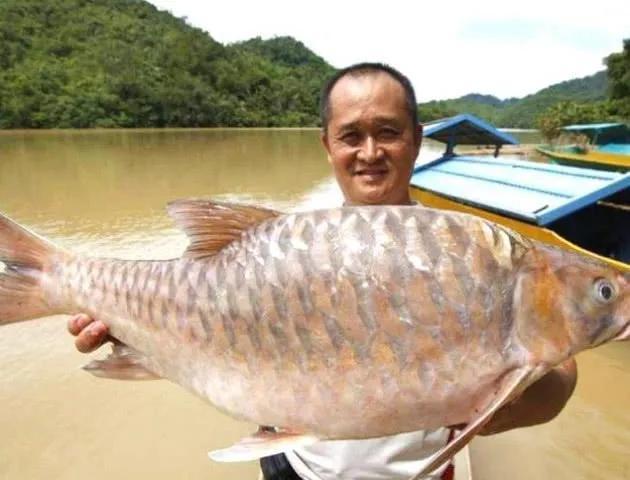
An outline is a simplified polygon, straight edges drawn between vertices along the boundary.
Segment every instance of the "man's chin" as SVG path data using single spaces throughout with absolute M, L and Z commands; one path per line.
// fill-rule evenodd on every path
M 369 186 L 362 186 L 362 188 L 356 190 L 357 196 L 358 198 L 356 199 L 357 203 L 374 204 L 374 205 L 387 203 L 387 190 L 381 187 Z

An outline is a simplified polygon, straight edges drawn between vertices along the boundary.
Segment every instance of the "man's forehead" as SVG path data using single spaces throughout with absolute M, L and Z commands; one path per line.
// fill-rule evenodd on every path
M 332 89 L 329 97 L 331 104 L 345 100 L 373 96 L 383 92 L 390 94 L 394 94 L 398 93 L 404 101 L 405 93 L 403 87 L 399 82 L 386 72 L 372 71 L 346 75 L 338 80 Z
M 404 122 L 408 117 L 405 92 L 399 82 L 388 74 L 381 72 L 371 72 L 361 75 L 348 75 L 341 78 L 333 88 L 329 97 L 329 125 L 333 125 L 337 128 L 347 128 L 358 122 L 364 121 L 368 118 L 370 122 L 379 123 Z

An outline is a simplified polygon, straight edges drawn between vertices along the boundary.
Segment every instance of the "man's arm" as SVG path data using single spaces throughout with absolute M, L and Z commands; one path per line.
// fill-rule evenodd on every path
M 511 429 L 545 423 L 557 416 L 564 407 L 574 391 L 577 380 L 577 367 L 574 359 L 570 359 L 556 367 L 526 389 L 518 399 L 498 410 L 490 421 L 481 431 L 479 435 L 490 435 L 503 432 Z

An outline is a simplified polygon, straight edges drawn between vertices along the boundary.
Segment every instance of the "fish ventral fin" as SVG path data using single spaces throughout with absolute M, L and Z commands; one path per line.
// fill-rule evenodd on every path
M 144 356 L 132 348 L 122 344 L 114 344 L 112 348 L 112 353 L 102 360 L 94 360 L 82 368 L 97 377 L 121 380 L 153 380 L 161 378 L 146 368 L 143 364 Z
M 473 438 L 490 420 L 496 411 L 512 399 L 516 394 L 521 393 L 535 369 L 528 367 L 525 367 L 516 369 L 504 376 L 499 386 L 495 399 L 455 437 L 444 447 L 431 456 L 420 472 L 414 476 L 409 480 L 421 480 L 455 456 L 455 454 L 470 442 Z
M 230 447 L 223 449 L 212 451 L 208 454 L 211 459 L 220 462 L 230 462 L 249 461 L 291 450 L 297 447 L 315 443 L 320 440 L 312 435 L 281 430 L 277 430 L 267 427 L 260 427 L 258 431 L 253 435 L 242 439 L 238 442 Z
M 214 255 L 231 242 L 240 238 L 244 231 L 267 220 L 282 215 L 279 212 L 255 206 L 236 204 L 203 199 L 183 199 L 171 202 L 167 206 L 167 211 L 177 224 L 189 237 L 190 243 L 183 256 L 188 258 L 199 259 Z

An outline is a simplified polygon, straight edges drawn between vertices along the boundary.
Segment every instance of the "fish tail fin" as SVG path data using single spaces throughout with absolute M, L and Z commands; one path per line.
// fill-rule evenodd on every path
M 42 279 L 44 272 L 55 256 L 63 251 L 50 242 L 21 226 L 4 215 L 0 214 L 0 325 L 22 321 L 54 313 L 52 308 L 47 304 L 42 286 Z

